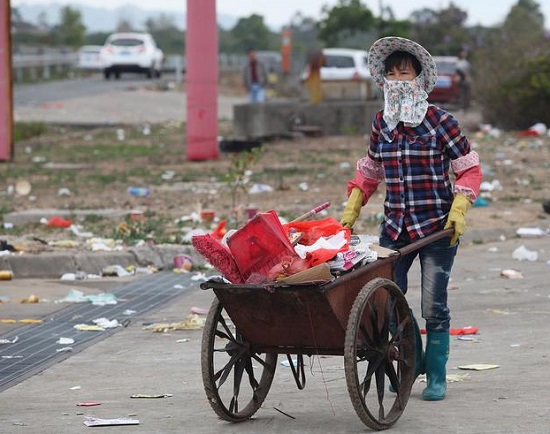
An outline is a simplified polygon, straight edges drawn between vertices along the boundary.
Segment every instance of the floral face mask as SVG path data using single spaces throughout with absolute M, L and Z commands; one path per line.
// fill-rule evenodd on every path
M 383 118 L 386 122 L 390 130 L 394 129 L 401 120 L 407 126 L 414 127 L 419 125 L 424 119 L 429 104 L 427 101 L 428 95 L 421 84 L 420 76 L 415 79 L 408 81 L 400 81 L 384 79 L 384 109 Z

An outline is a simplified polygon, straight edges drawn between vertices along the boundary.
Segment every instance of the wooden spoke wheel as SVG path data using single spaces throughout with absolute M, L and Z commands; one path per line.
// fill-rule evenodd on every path
M 222 419 L 233 422 L 238 422 L 250 419 L 260 407 L 268 394 L 276 368 L 277 354 L 257 354 L 252 350 L 250 345 L 232 324 L 218 299 L 215 299 L 209 311 L 204 327 L 202 340 L 201 363 L 203 383 L 207 397 L 215 413 Z
M 413 320 L 406 299 L 396 284 L 388 279 L 376 278 L 365 285 L 358 294 L 350 313 L 345 338 L 344 359 L 347 388 L 355 410 L 360 419 L 371 429 L 382 430 L 390 428 L 400 417 L 406 406 L 414 380 L 415 345 Z M 388 391 L 390 384 L 395 392 Z

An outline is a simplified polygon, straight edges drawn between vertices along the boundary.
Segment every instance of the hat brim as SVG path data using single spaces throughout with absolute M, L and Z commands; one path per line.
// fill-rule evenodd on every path
M 373 79 L 380 89 L 384 87 L 385 67 L 384 62 L 389 55 L 396 51 L 404 51 L 410 53 L 416 57 L 422 66 L 422 73 L 424 80 L 424 90 L 428 93 L 433 89 L 437 81 L 437 66 L 430 53 L 423 47 L 419 44 L 409 39 L 398 37 L 385 37 L 374 42 L 369 51 L 368 58 L 370 72 Z

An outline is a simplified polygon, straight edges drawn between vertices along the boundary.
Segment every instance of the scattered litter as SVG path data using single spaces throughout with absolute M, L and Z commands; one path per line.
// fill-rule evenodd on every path
M 121 326 L 117 319 L 109 320 L 106 318 L 97 318 L 99 319 L 94 319 L 92 322 L 98 326 L 99 326 L 105 329 L 115 328 Z
M 191 257 L 187 255 L 183 254 L 179 254 L 174 257 L 173 261 L 175 270 L 176 269 L 183 269 L 187 271 L 191 270 L 193 266 L 193 263 Z
M 289 361 L 288 359 L 286 360 L 281 361 L 281 365 L 286 367 L 290 367 L 291 366 Z M 297 359 L 293 359 L 292 362 L 295 368 L 296 367 L 298 366 L 298 362 Z
M 22 319 L 18 320 L 19 323 L 28 324 L 40 324 L 44 321 L 40 319 L 28 318 L 30 319 Z
M 15 187 L 15 191 L 18 195 L 22 195 L 25 196 L 31 193 L 32 187 L 30 183 L 26 180 L 20 180 L 16 182 Z
M 201 308 L 197 307 L 192 307 L 190 310 L 190 311 L 192 314 L 203 315 L 207 315 L 208 313 L 208 309 Z
M 136 187 L 130 187 L 128 190 L 128 194 L 132 195 L 133 196 L 145 197 L 149 196 L 151 192 L 150 191 L 148 188 Z
M 183 343 L 190 342 L 190 339 L 186 338 L 182 339 L 176 340 L 176 343 Z
M 0 344 L 12 344 L 17 342 L 19 338 L 18 337 L 18 336 L 13 337 L 15 338 L 9 339 L 0 339 Z
M 446 382 L 449 383 L 462 382 L 469 378 L 469 374 L 467 373 L 463 373 L 465 374 L 447 374 L 446 377 Z M 426 374 L 421 374 L 418 378 L 419 383 L 420 382 L 427 382 L 427 379 Z
M 68 389 L 70 390 L 81 390 L 81 386 L 74 386 L 70 388 Z
M 102 327 L 98 325 L 78 324 L 77 324 L 73 327 L 75 330 L 82 331 L 103 331 L 106 330 Z
M 5 359 L 21 359 L 24 357 L 22 356 L 13 356 L 7 355 L 9 356 L 3 356 L 0 358 Z
M 122 314 L 128 316 L 132 315 L 136 313 L 137 313 L 137 311 L 129 309 L 125 310 Z
M 518 344 L 510 344 L 510 347 L 513 348 L 518 348 L 522 345 Z
M 509 315 L 511 314 L 510 311 L 506 310 L 498 309 L 490 309 L 489 312 L 496 315 Z
M 298 185 L 299 190 L 303 191 L 307 191 L 309 190 L 309 186 L 307 182 L 303 182 Z
M 63 274 L 60 278 L 60 280 L 70 281 L 79 280 L 83 280 L 87 277 L 85 272 L 77 272 L 75 273 L 67 273 Z
M 113 266 L 108 266 L 104 268 L 103 267 L 102 274 L 104 276 L 112 276 L 125 277 L 131 275 L 131 273 L 125 269 L 125 268 L 120 265 L 111 265 Z
M 190 278 L 192 279 L 190 280 L 197 281 L 202 280 L 206 281 L 210 278 L 208 277 L 207 277 L 205 273 L 198 272 Z
M 66 347 L 60 348 L 55 351 L 57 352 L 72 352 L 73 348 L 68 346 Z
M 81 402 L 76 404 L 76 406 L 83 407 L 96 406 L 101 405 L 101 402 L 95 401 L 89 401 L 87 402 Z
M 171 397 L 174 395 L 170 394 L 152 394 L 154 395 L 148 394 L 135 394 L 130 396 L 130 398 L 145 399 L 149 399 L 164 398 Z
M 499 365 L 489 364 L 471 364 L 469 365 L 464 365 L 458 366 L 459 369 L 468 370 L 473 370 L 477 371 L 495 369 L 500 367 Z
M 75 236 L 83 238 L 90 238 L 94 237 L 92 232 L 83 232 L 82 230 L 82 226 L 73 224 L 69 228 L 70 230 Z
M 491 247 L 487 250 L 489 251 L 487 252 L 494 253 L 498 252 L 498 248 L 496 247 Z
M 255 194 L 267 192 L 272 192 L 274 191 L 272 187 L 268 185 L 264 184 L 253 184 L 251 188 L 248 191 L 249 194 Z
M 546 125 L 543 123 L 536 123 L 527 129 L 523 130 L 518 133 L 518 136 L 523 137 L 536 137 L 541 136 L 546 134 L 548 130 Z
M 13 319 L 0 319 L 0 323 L 3 324 L 13 324 L 17 323 L 17 320 Z M 2 343 L 1 340 L 0 343 Z M 4 343 L 6 343 L 5 341 Z
M 83 423 L 87 426 L 91 427 L 98 426 L 108 426 L 131 425 L 139 425 L 139 420 L 135 419 L 124 418 L 108 419 L 104 419 L 92 417 L 86 417 Z
M 0 272 L 0 280 L 11 280 L 13 277 L 13 272 L 9 270 L 3 270 L 1 271 Z
M 152 324 L 143 328 L 147 330 L 151 330 L 154 332 L 166 332 L 174 330 L 197 330 L 203 328 L 206 321 L 206 319 L 199 316 L 195 314 L 190 314 L 184 321 L 176 323 L 164 323 Z
M 29 297 L 25 298 L 20 300 L 20 303 L 39 303 L 39 301 L 40 301 L 38 296 L 30 294 Z
M 94 237 L 86 240 L 86 244 L 90 247 L 92 251 L 111 251 L 116 250 L 117 246 L 115 240 L 111 238 L 102 238 Z
M 59 228 L 67 228 L 71 226 L 72 225 L 72 221 L 58 216 L 55 216 L 49 219 L 41 219 L 40 222 L 47 225 L 47 226 Z
M 275 407 L 273 407 L 275 410 L 284 415 L 292 419 L 296 419 L 295 417 Z
M 521 237 L 540 237 L 547 236 L 549 232 L 539 227 L 535 228 L 529 228 L 525 227 L 523 228 L 518 228 L 516 231 L 516 235 L 520 236 Z
M 515 249 L 512 255 L 512 258 L 519 261 L 523 261 L 525 260 L 533 262 L 538 260 L 538 252 L 529 250 L 523 245 L 521 245 L 521 246 Z
M 100 306 L 111 305 L 116 305 L 118 301 L 115 295 L 111 293 L 103 293 L 95 295 L 84 295 L 84 293 L 80 291 L 75 289 L 71 289 L 67 295 L 63 298 L 56 302 L 72 302 L 77 303 L 86 302 L 90 302 L 94 305 Z
M 58 196 L 62 197 L 63 196 L 70 196 L 72 195 L 71 191 L 67 188 L 60 188 L 58 191 Z
M 477 334 L 479 329 L 475 327 L 469 326 L 465 326 L 467 327 L 459 328 L 451 328 L 449 331 L 450 335 L 470 335 Z M 421 328 L 420 330 L 421 334 L 425 334 L 427 333 L 425 328 Z
M 479 343 L 480 341 L 478 338 L 471 336 L 458 335 L 457 340 L 464 341 L 472 342 L 475 343 Z
M 501 276 L 511 279 L 522 279 L 523 277 L 521 272 L 516 270 L 510 269 L 505 269 L 500 272 Z
M 71 345 L 75 343 L 74 339 L 72 338 L 70 338 L 60 337 L 56 343 L 60 345 Z

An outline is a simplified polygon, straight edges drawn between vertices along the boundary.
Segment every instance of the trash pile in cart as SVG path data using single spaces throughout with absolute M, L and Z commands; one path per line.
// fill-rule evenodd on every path
M 392 252 L 375 245 L 379 238 L 366 235 L 352 235 L 350 229 L 344 227 L 336 220 L 330 217 L 318 220 L 304 220 L 304 216 L 310 217 L 319 209 L 330 204 L 323 205 L 288 223 L 282 223 L 275 211 L 258 213 L 238 230 L 228 231 L 221 239 L 215 234 L 196 235 L 192 239 L 193 246 L 204 257 L 232 284 L 262 284 L 274 282 L 286 284 L 327 282 L 346 272 L 378 259 L 379 253 L 385 255 Z

